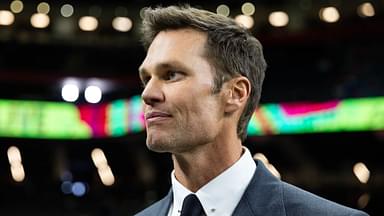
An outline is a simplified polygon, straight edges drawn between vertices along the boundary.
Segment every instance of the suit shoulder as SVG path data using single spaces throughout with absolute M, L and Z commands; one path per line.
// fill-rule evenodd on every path
M 166 215 L 170 207 L 170 205 L 172 198 L 172 194 L 170 191 L 167 196 L 166 196 L 160 200 L 154 203 L 148 207 L 141 211 L 134 215 L 137 216 L 149 216 Z
M 147 216 L 156 215 L 156 211 L 157 213 L 161 207 L 161 201 L 158 201 L 154 203 L 141 211 L 134 215 L 137 216 Z
M 155 212 L 158 212 L 158 210 L 160 207 L 160 201 L 158 201 L 154 203 L 141 211 L 134 215 L 137 216 L 146 216 L 155 215 Z
M 367 214 L 361 211 L 344 206 L 332 201 L 326 199 L 304 190 L 285 182 L 282 183 L 282 188 L 284 204 L 287 214 L 288 215 L 300 215 L 323 216 L 368 216 Z

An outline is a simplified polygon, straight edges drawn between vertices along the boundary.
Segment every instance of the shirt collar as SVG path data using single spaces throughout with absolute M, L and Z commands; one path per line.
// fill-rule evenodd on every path
M 237 162 L 209 182 L 201 188 L 195 193 L 198 197 L 204 209 L 208 216 L 222 216 L 231 215 L 241 198 L 253 176 L 256 169 L 256 165 L 249 151 L 246 147 L 243 147 L 244 153 Z M 179 215 L 181 210 L 182 204 L 185 197 L 192 192 L 183 186 L 175 177 L 173 171 L 171 175 L 173 195 L 173 200 L 172 215 Z

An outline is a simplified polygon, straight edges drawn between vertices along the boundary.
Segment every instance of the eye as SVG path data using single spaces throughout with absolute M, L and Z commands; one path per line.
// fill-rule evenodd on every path
M 170 70 L 166 72 L 164 79 L 168 81 L 175 81 L 181 78 L 183 74 L 179 71 L 174 71 Z
M 149 82 L 151 78 L 148 76 L 142 76 L 141 79 L 142 87 L 145 87 L 148 82 Z

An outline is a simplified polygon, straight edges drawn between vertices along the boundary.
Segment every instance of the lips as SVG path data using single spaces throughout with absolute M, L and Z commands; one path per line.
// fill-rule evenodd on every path
M 145 114 L 145 118 L 147 122 L 153 122 L 153 121 L 166 119 L 172 117 L 171 115 L 165 112 L 157 111 L 153 111 L 149 112 Z

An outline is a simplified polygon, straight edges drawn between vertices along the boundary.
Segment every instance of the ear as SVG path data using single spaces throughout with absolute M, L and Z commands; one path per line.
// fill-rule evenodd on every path
M 228 81 L 227 86 L 225 97 L 225 113 L 232 113 L 244 107 L 249 97 L 251 90 L 251 86 L 250 82 L 246 77 L 242 76 L 238 76 Z

